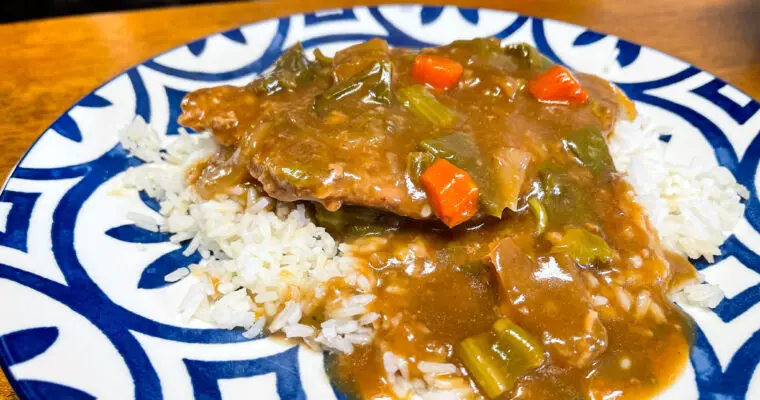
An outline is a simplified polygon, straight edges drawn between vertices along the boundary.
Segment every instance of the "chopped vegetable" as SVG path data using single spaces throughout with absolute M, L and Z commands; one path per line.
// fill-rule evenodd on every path
M 543 205 L 539 199 L 535 197 L 531 197 L 528 202 L 531 213 L 535 216 L 537 220 L 536 235 L 541 235 L 545 231 L 548 224 L 548 216 L 546 211 Z
M 420 147 L 434 155 L 435 157 L 445 159 L 465 170 L 472 174 L 472 170 L 482 169 L 484 166 L 481 160 L 481 155 L 476 143 L 471 136 L 463 133 L 456 133 L 432 139 L 427 139 L 420 142 Z
M 494 37 L 489 37 L 485 38 L 476 38 L 468 40 L 457 40 L 451 43 L 451 47 L 467 49 L 481 56 L 485 56 L 502 51 L 500 40 Z
M 484 272 L 487 272 L 489 268 L 489 264 L 485 262 L 480 262 L 476 261 L 474 262 L 468 262 L 457 266 L 457 270 L 467 275 L 475 277 L 478 276 Z
M 416 56 L 410 73 L 413 79 L 420 83 L 426 84 L 436 89 L 450 89 L 456 85 L 463 71 L 463 66 L 456 61 L 446 57 L 435 55 L 421 54 Z
M 570 104 L 582 104 L 588 101 L 589 97 L 588 93 L 584 91 L 580 84 L 573 76 L 569 70 L 564 67 L 559 65 L 555 65 L 531 80 L 528 85 L 529 90 L 539 101 L 555 103 Z
M 550 59 L 543 55 L 534 47 L 526 43 L 518 43 L 516 44 L 510 44 L 504 48 L 504 52 L 508 55 L 513 56 L 519 59 L 524 67 L 539 71 L 544 71 L 555 64 Z
M 466 338 L 459 344 L 458 353 L 468 372 L 489 398 L 498 397 L 514 387 L 516 378 L 528 372 L 541 366 L 545 360 L 543 347 L 532 335 L 506 317 L 496 321 L 493 325 L 491 331 Z
M 514 387 L 515 379 L 508 370 L 504 352 L 497 352 L 500 346 L 495 341 L 492 332 L 486 332 L 481 334 L 464 339 L 459 345 L 458 349 L 458 353 L 468 372 L 473 379 L 489 398 L 496 398 Z
M 361 236 L 376 235 L 397 230 L 401 223 L 401 219 L 393 215 L 385 213 L 364 207 L 359 207 L 345 206 L 335 211 L 329 211 L 322 206 L 318 204 L 315 207 L 314 217 L 318 225 L 324 228 L 332 234 L 351 236 Z
M 314 104 L 314 109 L 318 115 L 326 115 L 332 105 L 336 102 L 353 94 L 367 90 L 362 101 L 366 103 L 384 104 L 386 105 L 390 104 L 391 94 L 391 64 L 389 60 L 382 60 L 373 63 L 363 71 L 335 85 L 322 94 L 318 95 L 315 99 Z
M 489 165 L 484 165 L 481 154 L 472 138 L 466 134 L 457 133 L 449 135 L 422 141 L 420 146 L 437 157 L 445 159 L 469 173 L 477 184 L 480 190 L 480 201 L 485 211 L 492 216 L 501 217 L 505 207 L 516 211 L 517 202 L 530 158 L 530 154 L 521 150 L 513 148 L 505 148 L 495 154 Z
M 401 88 L 396 91 L 396 96 L 401 103 L 415 115 L 435 125 L 443 127 L 451 126 L 455 123 L 457 118 L 456 113 L 443 105 L 430 93 L 422 85 L 413 85 L 407 87 Z
M 492 37 L 486 37 L 484 38 L 478 38 L 463 40 L 456 40 L 450 43 L 450 47 L 456 47 L 470 49 L 482 54 L 486 54 L 497 51 L 501 51 L 501 43 L 498 38 Z
M 466 221 L 476 214 L 478 207 L 478 188 L 468 173 L 443 159 L 439 159 L 426 169 L 420 178 L 434 212 L 447 226 L 453 227 Z
M 516 374 L 520 375 L 530 370 L 536 369 L 542 365 L 545 360 L 545 356 L 543 348 L 540 342 L 532 335 L 516 324 L 508 318 L 501 318 L 493 324 L 492 329 L 501 345 L 508 350 L 509 370 Z
M 486 212 L 490 215 L 501 217 L 504 206 L 499 206 L 507 202 L 501 199 L 501 194 L 494 185 L 489 166 L 483 163 L 483 158 L 474 140 L 468 135 L 461 133 L 455 133 L 446 136 L 425 140 L 420 143 L 420 147 L 430 152 L 438 158 L 445 159 L 470 174 L 477 184 L 480 191 L 480 202 Z
M 378 38 L 351 46 L 336 52 L 333 61 L 333 75 L 335 82 L 339 83 L 356 75 L 369 68 L 372 64 L 382 61 L 390 61 L 390 57 L 389 48 L 387 42 Z
M 566 253 L 581 265 L 588 265 L 597 262 L 607 263 L 612 261 L 615 254 L 603 238 L 585 229 L 579 228 L 570 228 L 565 230 L 564 234 L 559 241 L 551 249 L 550 253 Z
M 507 100 L 512 101 L 516 98 L 517 94 L 523 90 L 526 84 L 526 80 L 505 75 L 506 76 L 495 76 L 491 78 L 496 81 L 498 86 L 501 90 L 501 93 L 505 96 Z
M 278 58 L 272 71 L 262 78 L 252 82 L 251 86 L 255 92 L 270 95 L 285 90 L 293 90 L 315 78 L 311 67 L 311 63 L 306 56 L 303 47 L 300 42 L 294 45 L 287 50 Z
M 579 130 L 572 133 L 563 139 L 563 144 L 566 150 L 570 151 L 582 165 L 590 169 L 596 174 L 610 173 L 614 171 L 614 165 L 608 149 L 606 141 L 600 130 L 594 127 Z
M 548 222 L 553 226 L 560 227 L 564 225 L 575 223 L 580 224 L 594 220 L 596 217 L 594 213 L 594 204 L 588 197 L 588 193 L 584 191 L 567 171 L 566 167 L 547 161 L 539 170 L 540 183 L 537 191 L 542 194 L 540 198 L 548 217 Z
M 491 172 L 495 183 L 494 187 L 499 194 L 495 199 L 496 205 L 501 209 L 497 212 L 500 216 L 504 208 L 508 208 L 513 211 L 517 211 L 518 200 L 528 166 L 531 159 L 530 153 L 516 148 L 503 148 L 495 153 L 492 159 Z
M 324 54 L 320 49 L 314 49 L 314 54 L 316 61 L 320 63 L 320 65 L 325 66 L 331 66 L 333 62 L 332 58 L 325 55 Z
M 421 185 L 420 178 L 423 173 L 435 160 L 435 156 L 427 152 L 413 152 L 408 154 L 407 159 L 407 175 L 415 186 Z
M 358 43 L 340 50 L 335 53 L 334 61 L 338 64 L 345 65 L 350 62 L 352 58 L 356 58 L 357 56 L 364 59 L 370 58 L 370 62 L 374 62 L 373 57 L 381 55 L 383 56 L 388 54 L 389 48 L 388 43 L 384 40 L 379 38 L 375 38 L 364 42 Z

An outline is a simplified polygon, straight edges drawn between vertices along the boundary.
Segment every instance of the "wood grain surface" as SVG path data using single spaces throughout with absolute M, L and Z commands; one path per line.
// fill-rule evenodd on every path
M 0 168 L 0 178 L 4 179 L 23 153 L 47 126 L 79 99 L 102 83 L 129 67 L 163 51 L 200 37 L 263 19 L 318 9 L 383 3 L 375 1 L 356 2 L 341 0 L 245 2 L 121 13 L 113 13 L 0 25 Z M 571 22 L 661 50 L 717 75 L 755 98 L 760 98 L 760 13 L 760 1 L 752 0 L 571 0 L 442 0 L 422 3 L 439 4 L 444 1 L 461 6 L 496 8 Z M 0 400 L 17 399 L 4 377 L 0 374 Z

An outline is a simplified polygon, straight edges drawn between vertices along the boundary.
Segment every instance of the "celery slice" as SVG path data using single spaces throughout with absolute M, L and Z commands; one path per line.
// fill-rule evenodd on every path
M 548 215 L 543 205 L 539 199 L 535 197 L 531 197 L 528 202 L 531 213 L 535 216 L 537 220 L 536 235 L 541 235 L 545 231 L 548 224 Z
M 493 324 L 492 329 L 503 346 L 509 349 L 509 369 L 515 373 L 522 374 L 526 372 L 537 368 L 542 365 L 545 360 L 545 355 L 542 346 L 535 337 L 513 322 L 508 318 L 503 318 L 498 320 Z
M 515 383 L 515 378 L 508 372 L 506 361 L 501 356 L 500 352 L 496 352 L 497 345 L 491 332 L 486 332 L 463 340 L 459 346 L 459 355 L 467 370 L 473 379 L 489 398 L 496 398 L 514 387 Z
M 371 64 L 363 71 L 335 85 L 323 93 L 315 97 L 313 108 L 318 115 L 326 115 L 337 102 L 346 97 L 358 92 L 366 90 L 366 94 L 361 101 L 369 103 L 389 105 L 391 101 L 391 63 L 387 60 L 381 60 Z
M 583 129 L 573 132 L 563 139 L 563 146 L 574 155 L 579 163 L 588 168 L 595 174 L 608 174 L 614 171 L 614 166 L 606 141 L 599 128 L 594 128 Z
M 415 115 L 437 126 L 446 127 L 453 125 L 456 121 L 457 117 L 455 112 L 442 105 L 436 98 L 421 85 L 412 85 L 397 90 L 396 96 L 401 103 Z
M 582 228 L 568 228 L 565 232 L 559 242 L 554 245 L 550 251 L 552 253 L 566 253 L 574 259 L 580 264 L 587 265 L 596 262 L 600 262 L 607 263 L 612 261 L 615 254 L 603 238 Z

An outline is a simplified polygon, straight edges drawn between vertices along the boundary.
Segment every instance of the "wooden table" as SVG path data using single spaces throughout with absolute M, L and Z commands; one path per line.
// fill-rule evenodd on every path
M 45 128 L 80 98 L 106 80 L 151 56 L 196 38 L 258 20 L 321 8 L 341 7 L 359 4 L 380 4 L 375 1 L 354 2 L 342 0 L 292 1 L 239 3 L 162 9 L 125 13 L 115 13 L 0 25 L 0 150 L 0 177 L 4 178 L 22 154 Z M 585 26 L 655 48 L 683 59 L 724 79 L 756 98 L 760 96 L 760 0 L 630 0 L 626 1 L 578 0 L 445 0 L 461 6 L 486 7 L 517 11 L 525 14 L 562 20 Z M 0 372 L 0 400 L 17 398 Z

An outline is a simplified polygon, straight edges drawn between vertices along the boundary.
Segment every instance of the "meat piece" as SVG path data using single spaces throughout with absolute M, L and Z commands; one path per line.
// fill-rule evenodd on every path
M 201 89 L 187 95 L 183 100 L 181 105 L 183 112 L 178 119 L 179 124 L 201 131 L 206 130 L 212 131 L 219 142 L 225 145 L 234 145 L 239 139 L 239 135 L 245 132 L 242 128 L 248 123 L 252 123 L 256 118 L 258 111 L 256 96 L 249 89 L 230 86 L 220 86 L 212 88 Z
M 313 81 L 294 90 L 283 90 L 274 95 L 262 95 L 260 79 L 243 88 L 225 86 L 200 90 L 189 94 L 182 103 L 183 113 L 179 119 L 179 123 L 197 130 L 211 130 L 220 143 L 235 150 L 233 156 L 217 161 L 229 169 L 235 162 L 244 167 L 269 195 L 283 201 L 309 200 L 321 202 L 328 210 L 335 210 L 347 203 L 383 209 L 400 215 L 423 219 L 431 215 L 424 192 L 410 190 L 406 172 L 407 154 L 415 150 L 419 141 L 437 131 L 413 129 L 416 121 L 410 121 L 402 107 L 387 107 L 389 84 L 390 74 L 374 73 L 378 64 L 381 70 L 390 66 L 391 53 L 384 41 L 374 40 L 336 53 L 332 74 L 316 76 Z M 330 89 L 357 81 L 363 73 L 374 74 L 350 93 L 329 97 Z M 201 179 L 196 185 L 202 188 L 216 188 L 221 185 Z M 212 160 L 206 168 L 223 169 Z M 208 190 L 200 190 L 203 195 L 214 195 Z M 316 110 L 317 103 L 324 106 Z M 217 174 L 204 174 L 213 178 Z
M 371 207 L 418 219 L 433 218 L 426 194 L 415 176 L 410 175 L 409 154 L 421 151 L 420 144 L 427 139 L 438 138 L 458 132 L 472 138 L 482 157 L 480 169 L 502 169 L 495 179 L 478 183 L 483 194 L 497 193 L 510 200 L 502 204 L 516 211 L 523 181 L 530 182 L 531 176 L 526 175 L 527 159 L 539 166 L 549 155 L 548 143 L 557 142 L 557 134 L 599 124 L 601 119 L 589 107 L 573 108 L 542 105 L 516 87 L 509 99 L 484 95 L 480 86 L 433 93 L 438 101 L 457 117 L 452 126 L 439 126 L 417 116 L 394 98 L 392 90 L 414 84 L 409 75 L 413 57 L 403 50 L 391 49 L 382 40 L 374 40 L 339 51 L 332 61 L 308 61 L 299 45 L 290 50 L 276 64 L 274 70 L 243 87 L 224 86 L 199 90 L 187 95 L 182 104 L 181 124 L 199 131 L 209 129 L 230 156 L 207 163 L 215 172 L 202 174 L 197 184 L 203 197 L 213 196 L 235 180 L 247 180 L 239 171 L 246 170 L 254 180 L 259 181 L 268 195 L 283 201 L 303 200 L 321 202 L 328 210 L 335 210 L 345 204 Z M 581 76 L 581 80 L 603 111 L 619 100 L 613 88 L 602 81 Z M 452 47 L 430 50 L 466 63 L 471 50 Z M 476 77 L 495 73 L 491 65 L 469 65 Z M 608 129 L 619 113 L 610 111 L 601 123 Z M 226 172 L 224 185 L 213 181 L 220 171 Z M 504 190 L 490 192 L 484 188 L 501 184 Z M 494 200 L 482 195 L 479 203 L 486 204 Z M 497 150 L 513 148 L 506 158 Z M 479 171 L 469 170 L 470 175 L 477 176 Z
M 335 210 L 345 203 L 356 204 L 383 209 L 401 215 L 417 218 L 425 218 L 429 216 L 426 198 L 418 192 L 410 193 L 407 187 L 406 170 L 406 154 L 415 150 L 417 141 L 399 137 L 407 128 L 406 122 L 392 112 L 372 109 L 380 106 L 369 106 L 351 123 L 341 121 L 347 117 L 338 112 L 327 118 L 317 117 L 310 109 L 317 91 L 305 89 L 305 93 L 286 93 L 258 101 L 247 101 L 244 110 L 238 109 L 239 101 L 230 100 L 231 92 L 245 99 L 249 96 L 245 89 L 232 92 L 229 87 L 220 87 L 192 93 L 183 104 L 184 113 L 179 122 L 198 130 L 210 129 L 222 143 L 238 150 L 235 154 L 236 160 L 247 169 L 252 177 L 260 182 L 269 195 L 282 201 L 308 200 L 321 202 L 328 209 Z M 217 187 L 213 182 L 198 181 L 200 186 Z M 219 108 L 219 101 L 225 101 L 228 109 Z M 229 116 L 241 117 L 238 121 L 230 122 Z M 229 165 L 231 160 L 225 158 L 224 165 Z
M 539 336 L 548 350 L 558 359 L 569 365 L 581 368 L 587 366 L 605 350 L 607 345 L 607 332 L 590 303 L 590 296 L 572 262 L 562 262 L 556 258 L 547 256 L 529 258 L 512 238 L 505 238 L 500 241 L 492 251 L 491 259 L 498 278 L 504 299 L 515 312 L 514 318 L 520 325 Z

